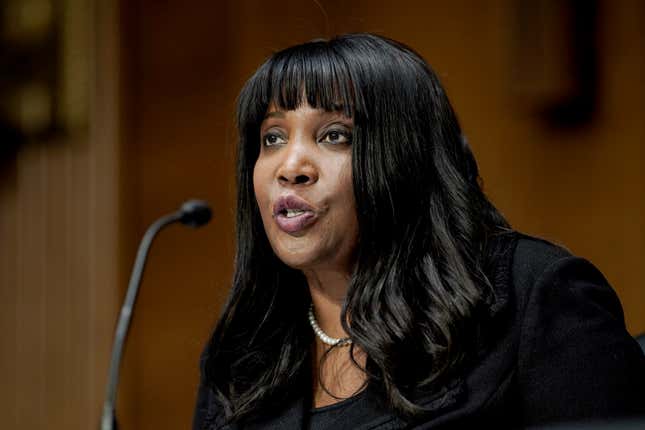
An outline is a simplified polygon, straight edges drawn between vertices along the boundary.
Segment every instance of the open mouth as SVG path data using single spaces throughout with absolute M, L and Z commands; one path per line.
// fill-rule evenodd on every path
M 314 223 L 317 219 L 317 215 L 313 208 L 303 199 L 294 195 L 288 195 L 279 198 L 275 203 L 273 210 L 274 215 L 274 219 L 279 228 L 285 232 L 291 234 L 300 232 Z
M 282 211 L 279 213 L 287 218 L 292 218 L 303 214 L 307 212 L 307 211 L 299 209 L 286 209 Z

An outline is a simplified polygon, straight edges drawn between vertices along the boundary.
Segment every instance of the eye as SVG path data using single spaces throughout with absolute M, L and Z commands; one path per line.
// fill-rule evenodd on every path
M 350 131 L 344 130 L 333 129 L 326 132 L 320 140 L 320 142 L 328 143 L 333 144 L 346 144 L 351 143 L 351 138 L 352 136 Z
M 277 134 L 273 133 L 266 133 L 262 138 L 262 142 L 264 146 L 273 146 L 282 144 L 286 143 L 286 140 L 281 136 Z

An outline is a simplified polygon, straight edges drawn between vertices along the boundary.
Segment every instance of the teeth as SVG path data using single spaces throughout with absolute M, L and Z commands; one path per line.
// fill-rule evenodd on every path
M 295 209 L 287 209 L 286 212 L 286 217 L 289 218 L 297 216 L 305 212 L 306 211 Z

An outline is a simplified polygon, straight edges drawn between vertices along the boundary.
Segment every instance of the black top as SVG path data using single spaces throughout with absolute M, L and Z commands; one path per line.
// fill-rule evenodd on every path
M 375 417 L 365 395 L 365 390 L 351 397 L 334 404 L 318 408 L 311 408 L 305 418 L 306 423 L 305 427 L 311 430 L 319 430 L 336 429 L 342 426 L 344 421 L 349 419 L 354 422 L 366 422 Z
M 519 428 L 551 422 L 627 416 L 645 416 L 645 358 L 638 345 L 626 330 L 619 300 L 601 273 L 588 261 L 571 255 L 568 251 L 542 240 L 515 233 L 499 235 L 489 250 L 494 265 L 487 271 L 495 292 L 495 298 L 489 305 L 489 316 L 481 329 L 479 353 L 464 372 L 433 392 L 415 398 L 430 413 L 421 421 L 409 424 L 387 409 L 377 388 L 370 383 L 362 394 L 341 404 L 312 413 L 308 393 L 272 413 L 251 422 L 224 425 L 223 413 L 209 387 L 202 381 L 199 391 L 193 429 L 277 428 L 282 429 L 320 428 L 347 429 L 445 429 L 490 426 L 494 428 Z

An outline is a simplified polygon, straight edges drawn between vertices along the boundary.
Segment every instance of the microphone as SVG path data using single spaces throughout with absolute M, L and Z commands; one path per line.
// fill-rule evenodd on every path
M 123 305 L 122 306 L 115 334 L 109 371 L 108 381 L 101 422 L 101 430 L 118 430 L 118 425 L 115 410 L 116 397 L 120 366 L 124 344 L 126 339 L 143 272 L 151 245 L 158 232 L 166 226 L 175 222 L 180 222 L 185 225 L 195 228 L 208 224 L 213 214 L 207 202 L 200 200 L 189 200 L 184 203 L 178 211 L 161 217 L 150 226 L 145 233 L 140 243 Z
M 196 200 L 189 200 L 182 205 L 180 210 L 181 214 L 180 222 L 194 228 L 200 227 L 208 223 L 212 216 L 212 212 L 206 201 Z

